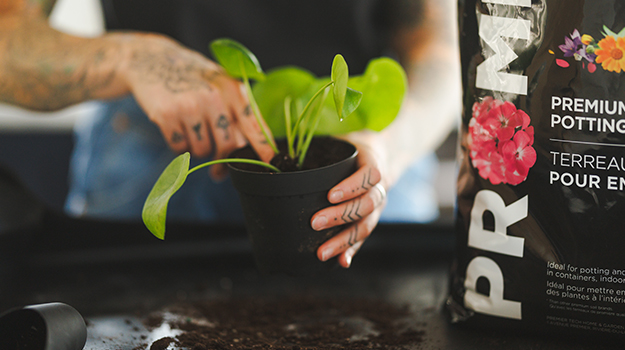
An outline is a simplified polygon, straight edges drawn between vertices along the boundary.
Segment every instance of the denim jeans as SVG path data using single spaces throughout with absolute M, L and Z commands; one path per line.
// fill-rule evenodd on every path
M 168 147 L 158 127 L 150 121 L 132 97 L 102 103 L 94 115 L 86 116 L 77 122 L 75 128 L 75 146 L 70 165 L 70 188 L 65 208 L 68 215 L 117 220 L 140 220 L 143 203 L 156 180 L 162 171 L 176 155 Z M 206 172 L 200 171 L 189 176 L 184 186 L 172 197 L 168 206 L 168 220 L 179 221 L 226 223 L 241 223 L 243 219 L 238 196 L 229 179 L 222 182 L 213 182 Z M 432 154 L 411 167 L 388 193 L 388 203 L 380 221 L 401 222 L 426 222 L 435 219 L 438 214 L 436 195 L 432 185 L 437 163 L 436 157 Z M 192 167 L 208 159 L 192 159 Z

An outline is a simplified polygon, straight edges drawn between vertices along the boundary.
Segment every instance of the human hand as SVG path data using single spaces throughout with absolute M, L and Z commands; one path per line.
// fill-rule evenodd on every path
M 318 258 L 323 262 L 338 255 L 338 262 L 342 267 L 347 268 L 351 265 L 352 258 L 356 254 L 378 223 L 382 211 L 386 204 L 386 192 L 383 182 L 380 157 L 367 145 L 357 143 L 352 141 L 359 151 L 357 160 L 359 168 L 356 172 L 331 189 L 328 194 L 328 200 L 334 205 L 323 209 L 313 215 L 311 223 L 313 229 L 320 230 L 347 224 L 346 228 L 320 246 L 317 251 Z
M 160 129 L 171 149 L 179 153 L 189 150 L 193 156 L 203 157 L 213 154 L 215 159 L 224 158 L 231 152 L 249 142 L 262 160 L 267 161 L 275 154 L 268 144 L 254 115 L 242 83 L 228 76 L 219 65 L 198 53 L 185 48 L 174 41 L 158 35 L 148 34 L 131 35 L 127 64 L 124 70 L 131 91 L 148 116 Z M 211 167 L 211 175 L 218 179 L 225 175 L 225 165 Z

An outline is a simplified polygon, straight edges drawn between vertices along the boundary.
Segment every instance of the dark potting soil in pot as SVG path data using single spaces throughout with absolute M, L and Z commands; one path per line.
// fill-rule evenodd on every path
M 395 305 L 381 300 L 372 299 L 350 298 L 285 297 L 279 298 L 240 297 L 221 300 L 202 301 L 191 304 L 180 304 L 167 308 L 170 328 L 181 330 L 182 333 L 174 337 L 165 337 L 155 341 L 148 350 L 183 349 L 198 350 L 223 349 L 411 349 L 423 341 L 424 333 L 412 319 L 408 307 Z M 166 320 L 152 314 L 145 322 L 147 328 L 159 326 L 154 320 Z
M 287 147 L 285 142 L 281 141 L 277 143 L 280 152 L 273 157 L 270 163 L 284 172 L 315 169 L 327 166 L 336 163 L 349 157 L 352 155 L 352 149 L 336 139 L 329 137 L 318 137 L 313 139 L 306 156 L 302 169 L 297 169 L 297 159 L 293 159 L 289 157 Z M 269 172 L 269 168 L 243 163 L 231 164 L 240 169 L 259 172 Z M 238 157 L 253 159 L 258 159 L 258 157 L 251 147 L 246 147 L 237 154 Z

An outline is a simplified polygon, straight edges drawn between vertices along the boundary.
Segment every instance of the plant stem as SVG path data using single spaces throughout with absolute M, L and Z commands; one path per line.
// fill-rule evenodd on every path
M 320 119 L 321 115 L 320 112 L 327 97 L 329 92 L 329 88 L 325 88 L 323 96 L 317 105 L 312 119 L 312 123 L 307 123 L 310 127 L 307 133 L 306 138 L 303 144 L 299 150 L 298 168 L 300 169 L 302 168 L 306 155 L 315 132 L 319 124 Z
M 257 165 L 266 167 L 277 173 L 282 172 L 278 168 L 272 165 L 265 162 L 260 161 L 251 159 L 239 158 L 228 158 L 226 159 L 220 159 L 207 162 L 199 165 L 191 169 L 187 173 L 187 175 L 192 173 L 202 168 L 222 163 L 245 163 Z
M 307 112 L 314 100 L 328 87 L 334 84 L 334 82 L 330 81 L 318 90 L 315 94 L 308 102 L 301 113 L 298 119 L 293 127 L 293 132 L 295 132 L 296 131 L 304 116 Z
M 242 58 L 239 60 L 244 84 L 246 89 L 247 94 L 255 116 L 257 121 L 266 140 L 276 155 L 279 151 L 273 139 L 269 134 L 266 129 L 264 121 L 262 118 L 259 108 L 252 92 L 251 86 L 248 78 L 244 68 L 243 60 Z
M 291 130 L 291 112 L 292 100 L 290 95 L 285 98 L 284 103 L 285 122 L 288 152 L 290 158 L 295 158 L 294 146 L 293 144 L 294 138 L 293 133 Z

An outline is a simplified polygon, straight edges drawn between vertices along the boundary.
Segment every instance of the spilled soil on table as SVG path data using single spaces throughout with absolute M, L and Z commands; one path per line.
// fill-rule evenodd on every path
M 285 297 L 280 298 L 238 297 L 175 305 L 166 309 L 168 319 L 155 312 L 143 321 L 147 328 L 156 328 L 166 321 L 174 329 L 182 331 L 178 336 L 159 339 L 145 348 L 151 350 L 182 349 L 198 350 L 249 349 L 412 349 L 422 342 L 424 337 L 423 326 L 415 323 L 407 306 L 398 306 L 378 299 L 346 298 Z

